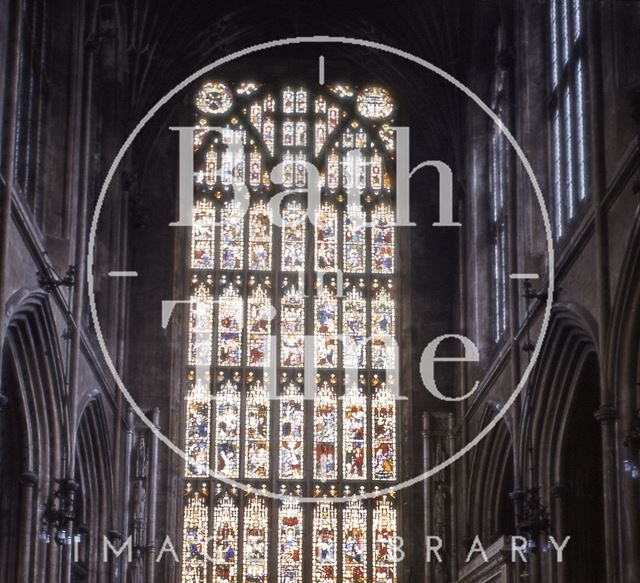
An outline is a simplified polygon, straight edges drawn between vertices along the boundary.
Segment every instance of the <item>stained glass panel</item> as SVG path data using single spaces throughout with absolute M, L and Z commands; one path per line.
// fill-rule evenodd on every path
M 194 269 L 213 269 L 213 265 L 215 254 L 215 232 L 214 228 L 215 218 L 215 212 L 212 202 L 208 200 L 199 200 L 194 207 L 193 213 L 192 230 L 192 256 L 191 267 Z
M 287 88 L 287 89 L 283 90 L 282 97 L 282 111 L 285 113 L 293 113 L 295 108 L 294 93 L 291 89 Z
M 290 383 L 284 388 L 280 408 L 280 440 L 279 463 L 279 474 L 281 479 L 294 479 L 299 480 L 303 478 L 303 455 L 304 417 L 304 402 L 302 392 L 294 383 Z
M 336 390 L 324 381 L 316 392 L 314 403 L 314 478 L 321 480 L 335 480 L 337 476 L 337 429 L 338 421 Z
M 220 269 L 233 270 L 239 270 L 243 268 L 244 245 L 244 213 L 239 203 L 232 201 L 224 204 L 222 208 L 221 217 Z
M 306 183 L 306 169 L 305 164 L 306 160 L 306 156 L 304 152 L 298 152 L 295 157 L 296 161 L 295 168 L 295 187 L 304 187 Z
M 270 298 L 264 286 L 260 285 L 256 285 L 249 295 L 247 306 L 247 365 L 257 367 L 268 366 L 270 360 L 269 347 L 269 339 L 271 328 L 270 324 L 272 307 Z
M 372 368 L 379 369 L 393 369 L 395 365 L 395 304 L 389 292 L 385 289 L 381 287 L 372 301 L 371 328 L 372 346 L 371 350 Z
M 366 463 L 367 453 L 367 400 L 361 389 L 357 387 L 348 387 L 343 398 L 343 479 L 367 479 L 367 467 Z
M 313 544 L 314 550 L 312 583 L 333 583 L 337 582 L 338 559 L 337 554 L 337 510 L 335 505 L 328 501 L 322 501 L 315 505 L 313 513 Z
M 367 551 L 368 542 L 367 529 L 367 510 L 361 500 L 355 499 L 346 503 L 343 514 L 343 583 L 365 583 L 366 579 Z M 375 582 L 381 581 L 386 583 L 385 579 L 379 580 Z
M 397 581 L 396 574 L 396 567 L 397 513 L 395 508 L 385 495 L 382 499 L 377 501 L 373 513 L 374 553 L 374 580 L 389 583 L 394 583 Z
M 305 247 L 306 214 L 299 202 L 291 202 L 286 205 L 282 212 L 282 271 L 304 271 L 305 261 L 304 251 Z
M 212 566 L 214 583 L 236 583 L 238 566 L 238 508 L 234 499 L 226 492 L 216 503 L 213 509 L 213 537 Z
M 211 398 L 209 387 L 202 378 L 194 379 L 195 375 L 190 374 L 190 387 L 187 394 L 187 416 L 185 440 L 187 459 L 185 473 L 186 477 L 203 477 L 207 475 L 209 470 Z
M 241 337 L 243 321 L 243 301 L 238 292 L 231 283 L 223 291 L 218 302 L 219 307 L 218 320 L 218 364 L 222 366 L 241 366 L 242 348 Z
M 183 546 L 182 569 L 182 583 L 202 583 L 207 580 L 208 564 L 205 558 L 206 550 L 205 546 L 208 535 L 208 524 L 209 520 L 208 505 L 208 490 L 205 483 L 197 490 L 193 483 L 188 482 L 185 487 L 185 504 L 183 516 Z
M 263 202 L 258 202 L 251 207 L 249 213 L 249 270 L 268 271 L 271 269 L 271 246 L 272 232 L 271 219 L 267 205 Z
M 327 168 L 327 186 L 330 191 L 334 191 L 338 188 L 339 184 L 339 175 L 340 159 L 338 155 L 334 150 L 328 155 Z
M 212 338 L 213 314 L 213 298 L 209 287 L 203 284 L 199 284 L 191 298 L 190 305 L 189 341 L 188 350 L 188 365 L 211 365 Z
M 314 336 L 316 365 L 321 368 L 335 368 L 338 364 L 338 346 L 337 335 L 338 313 L 338 303 L 335 293 L 327 286 L 323 286 L 315 300 Z
M 254 190 L 260 186 L 262 175 L 262 156 L 260 152 L 255 150 L 250 153 L 250 159 L 249 184 Z
M 374 479 L 385 480 L 391 480 L 396 479 L 396 401 L 383 382 L 376 391 L 373 398 L 373 436 L 372 440 L 373 456 L 373 473 Z
M 211 145 L 206 154 L 205 159 L 205 172 L 204 179 L 205 183 L 209 189 L 214 187 L 218 178 L 218 153 L 214 145 Z
M 329 271 L 335 271 L 337 267 L 337 251 L 338 247 L 337 234 L 337 228 L 338 218 L 335 206 L 326 202 L 316 212 L 316 241 L 315 258 L 316 270 Z
M 372 271 L 376 273 L 393 273 L 394 267 L 394 233 L 393 224 L 395 220 L 393 209 L 388 204 L 380 204 L 375 207 L 372 218 L 373 225 L 372 236 L 373 243 L 372 254 Z
M 367 303 L 363 296 L 361 291 L 354 287 L 347 292 L 343 305 L 343 335 L 349 339 L 349 341 L 345 340 L 344 347 L 344 368 L 364 368 L 366 365 L 366 344 L 365 340 L 367 336 Z
M 372 119 L 380 119 L 388 117 L 392 114 L 394 107 L 393 102 L 389 93 L 386 89 L 379 87 L 370 87 L 362 90 L 358 95 L 356 101 L 356 106 L 359 113 L 365 117 Z
M 243 544 L 243 582 L 250 583 L 267 583 L 268 569 L 268 537 L 269 529 L 268 510 L 263 497 L 252 497 L 245 506 L 244 513 Z
M 344 271 L 352 273 L 364 273 L 366 260 L 366 217 L 360 205 L 350 204 L 344 216 Z
M 326 140 L 327 131 L 326 128 L 326 120 L 322 117 L 318 117 L 315 122 L 315 147 L 314 152 L 316 156 L 319 154 L 323 147 Z
M 378 152 L 374 151 L 371 157 L 370 168 L 370 185 L 374 193 L 378 193 L 383 187 L 383 165 L 382 158 Z
M 252 479 L 265 479 L 269 476 L 270 458 L 270 400 L 266 390 L 260 381 L 256 381 L 249 389 L 246 402 L 245 477 Z
M 281 303 L 280 321 L 281 343 L 281 366 L 288 367 L 302 367 L 304 363 L 304 331 L 305 301 L 303 296 L 297 288 L 291 287 L 285 292 Z
M 292 497 L 287 497 L 282 503 L 279 511 L 278 524 L 278 583 L 302 583 L 302 557 L 303 515 L 301 505 Z
M 264 117 L 263 132 L 263 139 L 266 146 L 270 154 L 272 155 L 274 154 L 275 140 L 275 123 L 272 117 L 268 116 Z
M 228 380 L 217 393 L 216 398 L 215 440 L 216 462 L 216 472 L 219 476 L 234 478 L 239 477 L 239 431 L 240 409 L 240 396 L 238 386 Z

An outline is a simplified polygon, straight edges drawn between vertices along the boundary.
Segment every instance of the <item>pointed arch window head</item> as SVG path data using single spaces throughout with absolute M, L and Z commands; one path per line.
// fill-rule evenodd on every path
M 233 84 L 215 80 L 202 83 L 193 102 L 198 127 L 222 127 L 222 132 L 198 130 L 194 133 L 195 192 L 188 262 L 191 279 L 186 356 L 185 448 L 189 459 L 184 469 L 183 548 L 182 583 L 295 583 L 308 576 L 313 583 L 362 583 L 371 579 L 397 582 L 397 573 L 384 549 L 397 533 L 395 501 L 354 499 L 343 505 L 331 500 L 340 495 L 351 496 L 355 483 L 363 494 L 393 485 L 398 478 L 396 401 L 386 388 L 396 361 L 396 273 L 395 196 L 392 184 L 395 104 L 388 90 L 377 86 L 355 87 L 344 82 L 312 90 L 297 83 L 273 88 L 253 81 Z M 307 160 L 317 167 L 320 179 L 320 208 L 307 209 Z M 249 495 L 215 482 L 216 475 L 252 486 Z M 259 494 L 275 486 L 287 497 L 274 501 Z M 306 509 L 298 499 L 311 493 L 319 502 Z M 318 374 L 305 379 L 305 356 Z M 272 171 L 279 165 L 282 183 L 271 183 Z M 276 199 L 283 190 L 297 190 Z

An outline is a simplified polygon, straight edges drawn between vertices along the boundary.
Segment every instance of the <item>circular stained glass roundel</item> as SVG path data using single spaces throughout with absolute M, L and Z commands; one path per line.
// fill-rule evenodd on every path
M 232 95 L 231 91 L 225 84 L 218 82 L 206 82 L 198 92 L 195 100 L 197 108 L 204 113 L 213 114 L 220 114 L 225 112 L 232 106 Z
M 363 116 L 370 119 L 383 119 L 389 117 L 393 111 L 394 105 L 390 95 L 386 89 L 379 87 L 369 87 L 362 90 L 358 95 L 356 105 L 358 112 Z

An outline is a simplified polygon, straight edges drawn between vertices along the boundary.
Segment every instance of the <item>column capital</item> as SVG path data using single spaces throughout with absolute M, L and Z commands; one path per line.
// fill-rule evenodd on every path
M 20 474 L 19 479 L 22 484 L 32 487 L 38 484 L 38 477 L 36 473 L 29 471 L 27 471 Z

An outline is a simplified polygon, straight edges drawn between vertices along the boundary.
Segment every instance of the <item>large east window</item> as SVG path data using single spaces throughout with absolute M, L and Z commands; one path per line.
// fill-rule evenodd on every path
M 397 366 L 397 353 L 388 338 L 397 338 L 396 256 L 393 118 L 396 103 L 384 87 L 324 86 L 312 91 L 301 85 L 275 87 L 253 83 L 206 81 L 195 96 L 196 125 L 222 127 L 222 131 L 195 131 L 194 152 L 197 174 L 189 264 L 191 303 L 186 352 L 186 407 L 184 489 L 182 583 L 226 582 L 333 583 L 396 582 L 395 543 L 398 535 L 397 502 L 392 494 L 364 500 L 355 495 L 393 486 L 399 478 L 397 447 L 398 417 L 390 370 Z M 319 169 L 321 200 L 309 221 L 307 162 Z M 252 486 L 252 494 L 232 487 L 219 478 L 229 478 Z M 233 197 L 236 184 L 246 184 L 246 207 Z M 276 396 L 267 389 L 268 373 L 275 370 Z M 283 493 L 286 497 L 276 500 L 260 495 L 261 490 Z M 316 367 L 315 378 L 304 374 L 308 358 Z M 282 197 L 275 207 L 268 202 L 284 190 L 297 191 Z M 299 503 L 300 496 L 317 498 L 317 504 Z M 281 172 L 277 180 L 270 174 L 277 165 Z M 274 219 L 274 210 L 283 218 L 280 227 Z M 333 503 L 334 497 L 347 497 L 347 502 Z M 305 339 L 313 336 L 312 350 Z
M 551 146 L 552 178 L 556 237 L 561 238 L 566 232 L 568 224 L 575 218 L 581 204 L 588 197 L 586 126 L 585 95 L 586 90 L 585 35 L 583 20 L 584 0 L 549 0 L 550 25 L 551 89 Z

